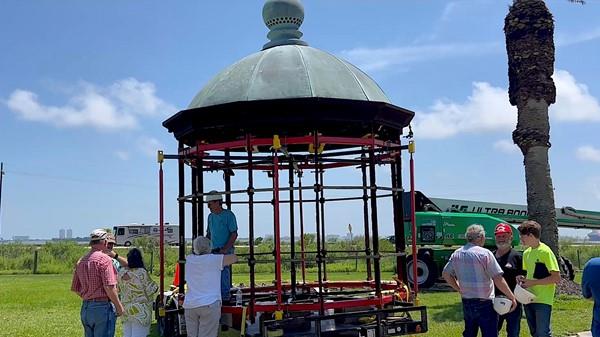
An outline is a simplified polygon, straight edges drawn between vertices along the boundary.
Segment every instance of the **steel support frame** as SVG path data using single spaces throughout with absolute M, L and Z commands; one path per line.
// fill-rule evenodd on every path
M 239 167 L 248 170 L 248 186 L 247 190 L 249 210 L 248 217 L 250 245 L 248 263 L 250 270 L 250 300 L 248 304 L 250 316 L 254 319 L 254 314 L 267 308 L 257 306 L 255 302 L 257 289 L 254 278 L 256 261 L 254 247 L 254 200 L 253 171 L 267 167 L 273 174 L 273 199 L 277 265 L 275 289 L 277 293 L 276 309 L 298 307 L 294 304 L 283 303 L 282 292 L 285 288 L 281 279 L 281 262 L 279 210 L 280 198 L 279 171 L 283 169 L 289 170 L 290 232 L 294 238 L 294 167 L 298 170 L 298 181 L 300 221 L 302 276 L 302 284 L 306 285 L 302 185 L 302 168 L 314 168 L 315 216 L 317 235 L 317 256 L 319 300 L 312 308 L 317 309 L 321 315 L 331 306 L 323 301 L 323 290 L 329 282 L 326 282 L 325 250 L 325 233 L 323 172 L 326 168 L 353 166 L 360 162 L 363 184 L 363 201 L 365 236 L 365 253 L 367 257 L 371 255 L 370 245 L 372 236 L 372 256 L 374 270 L 371 270 L 371 258 L 367 258 L 367 282 L 372 282 L 377 296 L 370 303 L 381 309 L 388 299 L 382 293 L 379 244 L 378 240 L 377 191 L 375 165 L 384 160 L 391 161 L 392 198 L 394 213 L 394 224 L 397 244 L 396 253 L 400 252 L 405 245 L 403 235 L 397 235 L 404 232 L 402 193 L 397 189 L 402 186 L 400 151 L 407 148 L 399 143 L 384 142 L 373 138 L 322 137 L 316 130 L 312 136 L 283 138 L 283 144 L 312 144 L 314 151 L 312 155 L 312 162 L 294 163 L 291 155 L 287 164 L 281 165 L 276 150 L 273 154 L 271 165 L 257 165 L 253 157 L 252 149 L 256 146 L 273 145 L 273 140 L 254 138 L 248 134 L 244 140 L 217 144 L 198 144 L 194 147 L 184 148 L 183 142 L 179 143 L 178 155 L 164 156 L 169 159 L 174 158 L 179 159 L 179 234 L 180 242 L 185 242 L 185 201 L 183 177 L 185 160 L 193 156 L 192 175 L 192 195 L 198 195 L 204 188 L 204 171 L 216 169 L 216 162 L 207 159 L 212 157 L 207 155 L 207 151 L 220 150 L 225 151 L 225 163 L 217 169 L 232 168 L 230 149 L 245 148 L 247 156 L 235 156 L 236 160 L 241 157 L 248 160 Z M 195 197 L 192 204 L 192 224 L 196 235 L 202 235 L 204 231 L 204 211 L 202 198 Z M 318 149 L 324 143 L 336 145 L 352 145 L 361 146 L 362 150 L 344 151 L 322 155 Z M 179 245 L 180 290 L 185 279 L 185 245 Z M 328 158 L 338 153 L 362 153 L 361 161 L 347 161 Z M 296 265 L 295 246 L 291 252 L 292 283 L 289 288 L 295 295 L 297 285 L 295 271 Z M 230 174 L 225 174 L 226 203 L 231 208 L 231 187 Z M 400 266 L 405 266 L 406 257 L 397 254 L 396 262 Z M 399 269 L 399 275 L 404 282 L 407 276 Z M 411 174 L 411 192 L 414 192 L 414 181 Z M 161 195 L 162 199 L 162 163 L 161 165 Z M 389 152 L 390 148 L 398 149 L 395 153 Z M 411 153 L 411 173 L 414 167 Z M 376 280 L 371 280 L 373 271 Z M 224 306 L 224 312 L 231 309 Z M 162 203 L 161 205 L 161 225 L 162 223 Z M 367 165 L 369 171 L 367 180 Z M 375 154 L 383 151 L 382 155 Z

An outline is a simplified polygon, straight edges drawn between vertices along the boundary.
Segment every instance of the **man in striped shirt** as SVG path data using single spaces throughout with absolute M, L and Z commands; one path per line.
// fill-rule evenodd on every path
M 460 293 L 462 298 L 465 327 L 462 337 L 476 337 L 479 329 L 481 329 L 482 337 L 498 337 L 498 315 L 493 308 L 494 290 L 494 285 L 512 301 L 511 311 L 515 309 L 517 302 L 512 292 L 503 277 L 503 273 L 492 252 L 483 247 L 485 240 L 485 231 L 481 225 L 475 224 L 468 227 L 465 236 L 468 243 L 455 251 L 451 256 L 443 271 L 442 276 L 451 287 Z
M 116 317 L 121 315 L 124 309 L 118 297 L 116 272 L 113 266 L 111 257 L 102 252 L 107 248 L 107 232 L 103 230 L 99 229 L 93 231 L 90 236 L 90 244 L 91 248 L 90 252 L 81 258 L 78 262 L 73 276 L 71 290 L 77 293 L 83 299 L 80 315 L 85 337 L 113 337 L 115 332 Z

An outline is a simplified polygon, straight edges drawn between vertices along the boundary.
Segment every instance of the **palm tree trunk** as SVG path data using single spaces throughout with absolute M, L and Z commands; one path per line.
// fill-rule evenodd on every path
M 513 135 L 513 140 L 520 148 L 524 156 L 524 160 L 529 218 L 538 222 L 542 227 L 541 240 L 549 246 L 557 256 L 559 252 L 557 227 L 552 182 L 548 157 L 548 151 L 550 147 L 548 107 L 555 102 L 556 91 L 552 76 L 554 69 L 554 56 L 555 52 L 553 37 L 554 25 L 552 15 L 542 0 L 515 0 L 506 17 L 504 26 L 508 59 L 509 91 L 510 104 L 518 106 L 518 123 Z
M 528 216 L 542 225 L 541 241 L 547 244 L 555 253 L 558 257 L 559 250 L 558 239 L 558 232 L 555 209 L 554 194 L 550 170 L 548 155 L 550 145 L 549 142 L 542 142 L 538 145 L 527 146 L 523 144 L 525 140 L 519 139 L 520 144 L 528 150 L 524 154 L 524 162 L 527 193 Z M 513 134 L 522 135 L 526 130 L 537 131 L 542 131 L 543 134 L 549 135 L 548 104 L 543 100 L 538 101 L 531 98 L 524 106 L 518 106 L 519 114 L 517 128 Z M 535 131 L 534 134 L 524 138 L 535 139 Z

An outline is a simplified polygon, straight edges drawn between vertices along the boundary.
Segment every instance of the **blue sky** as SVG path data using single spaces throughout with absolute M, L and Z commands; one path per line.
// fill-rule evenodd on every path
M 5 164 L 0 236 L 8 240 L 14 235 L 28 235 L 35 238 L 57 237 L 60 228 L 72 228 L 74 236 L 84 236 L 96 227 L 110 227 L 120 223 L 157 221 L 157 178 L 156 149 L 175 154 L 176 140 L 161 126 L 162 121 L 187 106 L 196 93 L 218 72 L 245 56 L 258 51 L 267 40 L 261 14 L 262 0 L 216 1 L 39 1 L 3 0 L 0 5 L 0 121 L 0 160 Z M 522 157 L 509 138 L 516 122 L 516 110 L 508 104 L 506 55 L 502 27 L 510 0 L 418 1 L 305 0 L 304 41 L 353 63 L 374 78 L 395 104 L 417 112 L 414 125 L 418 151 L 416 155 L 417 188 L 430 196 L 516 203 L 525 203 L 525 193 Z M 600 1 L 591 0 L 584 6 L 553 0 L 547 2 L 555 17 L 557 103 L 551 109 L 551 165 L 557 205 L 600 211 L 600 62 L 598 56 L 600 49 Z M 359 234 L 361 215 L 335 205 L 327 211 L 329 231 L 340 235 L 351 222 Z M 176 162 L 166 163 L 166 220 L 177 222 Z M 270 232 L 271 209 L 258 209 L 259 235 Z M 240 236 L 247 235 L 245 211 L 237 207 Z M 222 188 L 218 175 L 211 175 L 206 188 Z M 383 226 L 382 233 L 392 233 L 391 226 Z

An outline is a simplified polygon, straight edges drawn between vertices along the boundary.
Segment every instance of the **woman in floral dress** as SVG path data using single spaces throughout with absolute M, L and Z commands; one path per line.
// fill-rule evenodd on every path
M 123 316 L 123 337 L 147 337 L 149 333 L 152 317 L 152 304 L 154 296 L 158 289 L 157 285 L 151 278 L 144 266 L 142 255 L 140 249 L 134 248 L 127 253 L 128 266 L 120 269 L 118 282 L 121 301 L 125 309 Z

